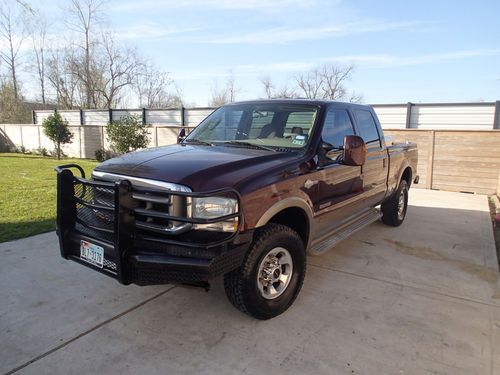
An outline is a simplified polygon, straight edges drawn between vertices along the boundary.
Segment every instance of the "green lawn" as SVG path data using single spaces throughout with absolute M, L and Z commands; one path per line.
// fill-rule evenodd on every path
M 0 153 L 0 242 L 21 238 L 53 230 L 55 229 L 56 196 L 56 174 L 53 168 L 58 165 L 70 163 L 76 163 L 82 166 L 88 175 L 99 162 L 82 159 L 64 159 L 59 161 L 53 158 L 10 153 Z

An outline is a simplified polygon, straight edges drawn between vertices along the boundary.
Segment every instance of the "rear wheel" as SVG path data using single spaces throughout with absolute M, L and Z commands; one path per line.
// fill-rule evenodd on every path
M 270 319 L 282 313 L 290 307 L 300 291 L 305 274 L 306 266 L 306 259 L 305 250 L 301 239 L 298 234 L 289 227 L 279 224 L 270 223 L 258 231 L 241 267 L 225 275 L 224 280 L 225 291 L 231 303 L 239 310 L 258 319 Z
M 382 214 L 383 212 L 382 220 L 385 224 L 397 227 L 404 221 L 406 215 L 408 203 L 408 185 L 405 179 L 400 182 L 400 183 L 398 188 L 394 195 L 386 202 L 381 206 Z

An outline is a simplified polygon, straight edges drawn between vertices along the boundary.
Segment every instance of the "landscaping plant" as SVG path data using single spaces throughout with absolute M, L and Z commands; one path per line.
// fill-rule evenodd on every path
M 108 123 L 106 130 L 107 138 L 112 145 L 114 150 L 120 153 L 127 153 L 142 148 L 146 148 L 149 142 L 147 126 L 143 124 L 141 120 L 138 116 L 126 115 L 117 120 Z
M 62 154 L 61 145 L 73 142 L 72 141 L 73 135 L 69 129 L 67 121 L 62 118 L 60 114 L 56 112 L 52 115 L 48 116 L 42 123 L 44 133 L 49 139 L 53 141 L 55 148 L 55 153 L 58 160 L 60 160 Z

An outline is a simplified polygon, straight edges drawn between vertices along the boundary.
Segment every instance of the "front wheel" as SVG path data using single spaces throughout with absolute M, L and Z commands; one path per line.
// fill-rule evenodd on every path
M 299 293 L 304 279 L 306 268 L 306 255 L 302 240 L 298 234 L 290 228 L 280 224 L 271 223 L 256 232 L 255 239 L 250 248 L 241 267 L 225 275 L 224 280 L 225 291 L 231 303 L 239 310 L 255 318 L 264 320 L 272 318 L 282 313 L 290 307 Z
M 383 222 L 388 225 L 398 227 L 404 220 L 406 215 L 408 203 L 408 183 L 403 179 L 400 183 L 398 188 L 394 195 L 386 202 L 382 204 L 381 209 L 383 214 L 382 219 Z

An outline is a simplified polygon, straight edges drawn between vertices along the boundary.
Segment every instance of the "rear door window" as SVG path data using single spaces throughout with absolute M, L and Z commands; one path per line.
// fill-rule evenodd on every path
M 354 112 L 356 117 L 358 128 L 360 135 L 367 144 L 371 142 L 375 142 L 375 141 L 380 143 L 379 136 L 376 124 L 374 119 L 370 111 L 364 110 L 355 110 Z

